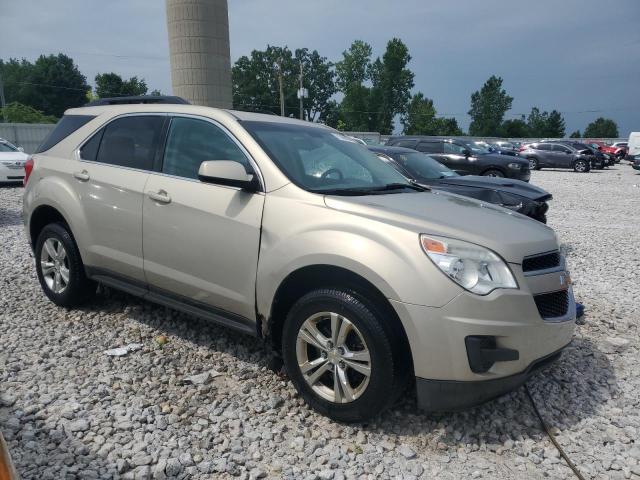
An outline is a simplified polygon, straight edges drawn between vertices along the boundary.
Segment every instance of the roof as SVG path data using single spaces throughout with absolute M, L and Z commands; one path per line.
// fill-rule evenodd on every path
M 69 109 L 65 111 L 65 115 L 92 115 L 96 116 L 104 114 L 117 115 L 131 113 L 180 113 L 207 116 L 214 112 L 219 114 L 221 112 L 241 121 L 257 121 L 277 123 L 283 123 L 322 128 L 330 128 L 325 125 L 276 115 L 218 108 L 186 104 L 154 103 L 133 103 L 129 104 L 114 104 L 88 105 L 81 107 Z

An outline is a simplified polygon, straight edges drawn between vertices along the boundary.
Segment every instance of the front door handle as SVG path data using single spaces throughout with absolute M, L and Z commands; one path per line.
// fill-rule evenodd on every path
M 88 181 L 90 178 L 90 176 L 87 170 L 83 170 L 80 172 L 74 172 L 73 175 L 77 180 L 84 181 Z
M 166 204 L 170 203 L 171 202 L 171 198 L 167 193 L 167 192 L 163 190 L 159 190 L 158 192 L 147 192 L 147 195 L 153 200 L 159 203 Z

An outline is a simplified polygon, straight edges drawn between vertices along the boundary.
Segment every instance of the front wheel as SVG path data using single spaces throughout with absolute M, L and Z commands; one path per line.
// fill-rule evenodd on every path
M 323 289 L 311 292 L 302 297 L 292 308 L 285 321 L 282 340 L 282 352 L 286 370 L 296 389 L 309 405 L 320 413 L 337 421 L 348 422 L 363 421 L 378 414 L 390 406 L 406 387 L 410 365 L 402 365 L 401 356 L 397 354 L 399 341 L 383 323 L 383 318 L 388 321 L 373 305 L 349 291 L 334 289 Z
M 530 170 L 540 170 L 538 159 L 534 158 L 529 158 Z
M 574 162 L 574 166 L 573 167 L 575 172 L 581 173 L 585 173 L 589 171 L 591 169 L 587 160 L 579 159 Z
M 80 304 L 95 292 L 95 284 L 86 277 L 83 264 L 76 244 L 73 237 L 64 224 L 54 223 L 44 227 L 38 237 L 35 246 L 35 255 L 37 275 L 43 290 L 49 299 L 57 305 L 68 308 Z
M 499 178 L 505 177 L 504 173 L 499 170 L 495 169 L 491 169 L 486 171 L 482 174 L 482 176 L 495 177 L 501 177 Z

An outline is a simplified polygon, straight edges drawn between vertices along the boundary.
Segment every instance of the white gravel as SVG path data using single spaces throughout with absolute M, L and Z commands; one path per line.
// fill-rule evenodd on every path
M 0 424 L 19 472 L 24 479 L 107 478 L 346 478 L 571 478 L 572 474 L 544 434 L 522 389 L 475 409 L 456 414 L 426 415 L 415 410 L 415 400 L 410 397 L 370 424 L 349 426 L 337 424 L 312 412 L 296 394 L 288 380 L 267 369 L 267 359 L 258 341 L 119 293 L 100 296 L 94 305 L 75 312 L 57 308 L 41 293 L 20 219 L 21 188 L 0 187 Z M 569 455 L 587 478 L 640 478 L 640 392 L 638 327 L 640 323 L 640 224 L 639 220 L 640 176 L 626 165 L 586 174 L 556 171 L 534 172 L 532 181 L 555 195 L 548 219 L 566 245 L 577 296 L 587 307 L 586 324 L 579 326 L 574 342 L 556 365 L 537 375 L 528 383 L 540 409 Z M 120 357 L 106 356 L 104 350 L 141 342 L 145 347 Z M 163 334 L 167 338 L 163 347 L 155 340 Z

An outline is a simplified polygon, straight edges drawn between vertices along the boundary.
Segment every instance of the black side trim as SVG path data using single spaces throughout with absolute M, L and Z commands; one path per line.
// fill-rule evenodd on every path
M 532 374 L 542 369 L 560 358 L 562 351 L 568 344 L 560 349 L 533 362 L 522 372 L 509 376 L 490 380 L 478 381 L 460 381 L 432 380 L 416 377 L 416 387 L 418 404 L 418 408 L 431 412 L 449 412 L 462 410 L 486 402 L 511 391 L 522 385 Z
M 256 323 L 248 318 L 210 306 L 167 291 L 148 286 L 146 283 L 120 275 L 104 269 L 92 267 L 85 267 L 86 274 L 89 278 L 108 286 L 142 298 L 149 301 L 166 306 L 193 316 L 209 320 L 221 325 L 252 336 L 258 336 Z

